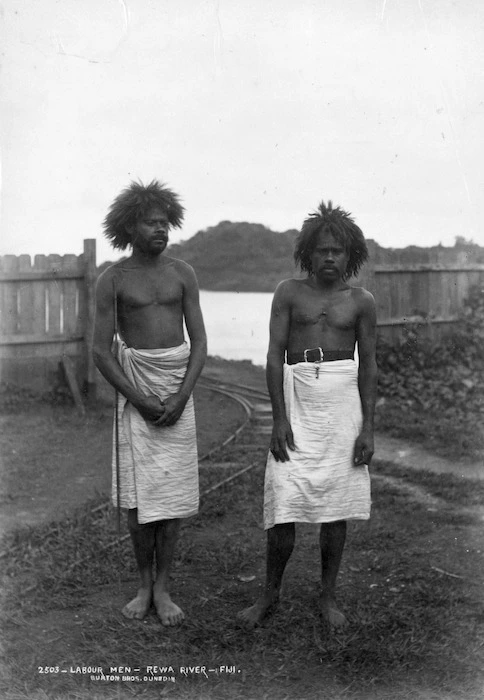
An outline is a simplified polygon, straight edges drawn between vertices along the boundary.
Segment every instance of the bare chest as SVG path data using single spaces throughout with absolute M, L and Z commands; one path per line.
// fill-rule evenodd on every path
M 331 328 L 345 330 L 349 330 L 355 326 L 357 315 L 357 309 L 356 305 L 352 300 L 348 290 L 331 297 L 320 297 L 313 295 L 302 295 L 295 300 L 292 310 L 291 317 L 291 322 L 295 327 L 304 328 L 316 327 L 322 329 Z
M 134 274 L 132 271 L 129 275 L 125 275 L 119 288 L 118 296 L 123 309 L 127 312 L 145 307 L 165 307 L 181 303 L 183 295 L 183 287 L 181 281 L 172 270 L 168 269 L 161 274 Z

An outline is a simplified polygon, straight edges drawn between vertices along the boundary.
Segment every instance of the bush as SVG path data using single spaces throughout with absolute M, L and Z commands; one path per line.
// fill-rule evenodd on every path
M 411 420 L 414 424 L 413 435 L 417 429 L 416 416 L 421 436 L 431 443 L 440 442 L 452 456 L 477 457 L 484 446 L 482 427 L 484 414 L 484 288 L 473 288 L 463 308 L 461 317 L 452 333 L 438 343 L 420 337 L 416 326 L 407 326 L 403 341 L 395 347 L 382 340 L 378 343 L 377 358 L 379 369 L 379 386 L 380 406 L 385 405 L 385 416 L 378 415 L 379 426 L 401 435 Z M 401 417 L 395 416 L 395 411 L 401 412 Z M 399 424 L 392 427 L 390 420 Z

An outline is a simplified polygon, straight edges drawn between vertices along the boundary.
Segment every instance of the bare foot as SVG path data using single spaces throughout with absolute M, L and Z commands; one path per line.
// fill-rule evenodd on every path
M 131 601 L 122 609 L 122 613 L 126 618 L 133 619 L 142 619 L 146 616 L 151 604 L 152 594 L 151 590 L 140 588 L 135 598 Z
M 321 613 L 323 619 L 330 627 L 340 629 L 346 627 L 348 623 L 344 615 L 337 607 L 333 598 L 324 598 L 323 596 L 321 603 Z
M 179 624 L 184 620 L 185 616 L 182 610 L 172 601 L 168 591 L 158 590 L 155 587 L 154 592 L 154 601 L 157 613 L 163 625 L 168 626 L 175 626 Z
M 274 610 L 278 603 L 279 597 L 277 593 L 266 593 L 257 600 L 255 604 L 241 611 L 237 616 L 238 620 L 247 628 L 253 628 L 260 624 L 267 615 Z

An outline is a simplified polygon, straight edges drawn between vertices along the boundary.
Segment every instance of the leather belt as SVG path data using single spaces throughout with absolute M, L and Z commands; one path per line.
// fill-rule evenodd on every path
M 295 364 L 301 362 L 308 362 L 315 363 L 332 361 L 354 359 L 354 351 L 348 350 L 333 350 L 325 351 L 319 347 L 317 348 L 307 349 L 303 351 L 295 353 L 287 353 L 287 364 Z

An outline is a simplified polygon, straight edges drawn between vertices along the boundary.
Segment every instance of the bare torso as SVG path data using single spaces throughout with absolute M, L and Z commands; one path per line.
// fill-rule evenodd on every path
M 360 300 L 363 290 L 342 284 L 341 288 L 326 290 L 315 285 L 311 280 L 290 280 L 286 282 L 287 287 L 285 296 L 289 305 L 289 325 L 287 343 L 287 352 L 292 353 L 299 352 L 305 349 L 320 347 L 324 350 L 354 350 L 356 337 L 356 326 L 361 304 Z
M 119 333 L 128 346 L 138 349 L 164 348 L 178 346 L 184 341 L 183 318 L 183 306 L 184 282 L 179 262 L 166 256 L 161 256 L 153 268 L 138 267 L 129 260 L 122 262 L 115 266 L 115 280 L 117 295 Z

